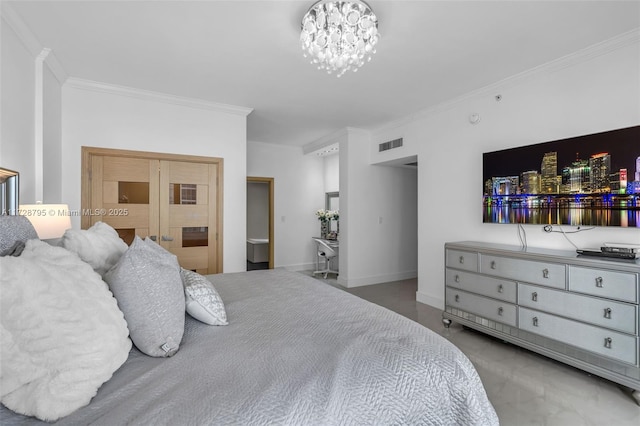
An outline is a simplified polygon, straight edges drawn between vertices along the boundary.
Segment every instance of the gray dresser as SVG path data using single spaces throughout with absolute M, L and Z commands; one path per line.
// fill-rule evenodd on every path
M 640 260 L 631 261 L 579 256 L 573 252 L 530 248 L 525 250 L 515 246 L 476 242 L 459 242 L 445 244 L 445 308 L 442 320 L 447 327 L 454 321 L 632 388 L 634 397 L 640 405 L 640 363 L 639 336 Z

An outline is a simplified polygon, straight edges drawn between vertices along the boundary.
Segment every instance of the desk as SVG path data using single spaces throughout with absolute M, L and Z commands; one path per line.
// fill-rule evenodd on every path
M 326 279 L 328 273 L 333 273 L 337 276 L 339 272 L 338 264 L 339 254 L 339 241 L 320 238 L 318 237 L 311 238 L 315 241 L 317 250 L 316 261 L 316 269 L 313 274 L 323 273 Z M 321 257 L 325 259 L 325 268 L 321 270 L 319 261 Z M 323 253 L 333 251 L 333 253 L 328 253 L 328 257 Z M 324 245 L 325 243 L 328 247 L 328 250 Z

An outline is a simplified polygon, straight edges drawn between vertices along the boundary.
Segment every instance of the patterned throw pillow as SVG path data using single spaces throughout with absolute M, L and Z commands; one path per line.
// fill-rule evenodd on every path
M 210 325 L 228 325 L 226 311 L 222 300 L 212 283 L 203 276 L 190 270 L 182 269 L 181 271 L 182 281 L 184 286 L 186 310 L 189 315 L 200 321 Z

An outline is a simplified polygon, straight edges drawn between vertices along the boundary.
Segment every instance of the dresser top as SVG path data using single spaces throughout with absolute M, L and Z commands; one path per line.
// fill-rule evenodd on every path
M 463 250 L 476 250 L 492 254 L 501 255 L 532 260 L 548 261 L 569 263 L 575 265 L 607 267 L 605 268 L 636 272 L 640 272 L 640 259 L 630 260 L 598 257 L 592 256 L 579 255 L 574 251 L 532 247 L 523 248 L 519 246 L 504 244 L 486 242 L 470 241 L 463 241 L 459 242 L 449 242 L 445 244 L 445 248 Z

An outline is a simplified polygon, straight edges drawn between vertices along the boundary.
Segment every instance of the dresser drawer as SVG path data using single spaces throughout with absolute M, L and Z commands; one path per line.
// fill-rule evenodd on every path
M 445 276 L 447 286 L 453 287 L 464 290 L 512 303 L 516 303 L 516 283 L 513 281 L 502 280 L 477 274 L 459 271 L 447 268 Z
M 631 334 L 637 334 L 638 319 L 636 305 L 599 298 L 586 296 L 524 284 L 518 284 L 518 305 L 527 307 L 563 316 Z
M 474 252 L 463 251 L 447 249 L 446 252 L 446 266 L 449 267 L 468 271 L 477 272 L 478 270 L 478 254 Z
M 569 266 L 569 289 L 573 291 L 614 299 L 637 303 L 638 299 L 638 274 L 574 266 Z
M 578 322 L 522 307 L 518 308 L 519 328 L 537 334 L 608 357 L 630 364 L 637 365 L 638 342 L 637 337 L 624 334 L 599 327 Z
M 565 289 L 565 265 L 561 264 L 547 263 L 523 260 L 497 256 L 481 254 L 480 272 L 484 274 L 496 276 L 557 288 Z
M 446 288 L 446 305 L 457 308 L 483 317 L 494 321 L 513 326 L 516 326 L 516 306 L 511 304 L 487 298 L 451 288 Z

